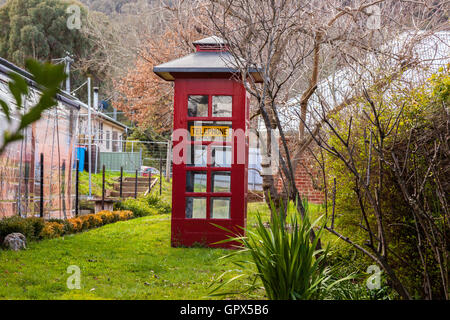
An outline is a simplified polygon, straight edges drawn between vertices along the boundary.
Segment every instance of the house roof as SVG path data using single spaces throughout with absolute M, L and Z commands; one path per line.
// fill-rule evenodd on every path
M 21 68 L 17 66 L 5 59 L 0 57 L 0 72 L 6 75 L 11 72 L 13 72 L 20 75 L 27 81 L 28 85 L 38 90 L 42 90 L 42 88 L 36 83 L 32 74 Z M 74 97 L 61 90 L 56 97 L 56 99 L 66 105 L 73 107 L 77 109 L 83 108 L 87 109 L 88 107 L 86 104 Z M 99 116 L 107 121 L 124 128 L 124 129 L 128 129 L 128 127 L 120 122 L 100 112 L 93 111 L 94 114 Z
M 21 75 L 26 81 L 29 86 L 34 88 L 38 90 L 42 90 L 42 88 L 36 83 L 32 74 L 3 58 L 0 57 L 0 73 L 7 75 L 11 72 Z M 80 102 L 79 100 L 63 91 L 60 90 L 56 97 L 56 100 L 60 101 L 64 104 L 78 109 L 80 108 Z
M 194 45 L 224 45 L 228 42 L 219 37 L 215 36 L 211 36 L 203 39 L 198 40 L 193 42 Z
M 130 129 L 126 125 L 105 114 L 101 112 L 91 109 L 92 113 L 93 116 L 97 116 L 107 121 L 123 128 L 127 130 Z M 80 105 L 82 108 L 87 110 L 88 109 L 88 105 L 81 103 Z M 86 112 L 82 114 L 79 115 L 81 116 L 87 116 Z
M 214 36 L 196 41 L 193 44 L 197 46 L 198 51 L 185 56 L 162 64 L 154 67 L 153 70 L 157 75 L 167 81 L 174 81 L 177 73 L 237 73 L 239 70 L 239 63 L 232 54 L 222 47 L 226 42 L 220 38 Z M 262 82 L 261 74 L 259 69 L 255 67 L 252 67 L 248 69 L 249 74 L 253 77 L 256 82 Z M 201 47 L 216 46 L 218 45 L 223 49 L 221 50 L 202 51 Z

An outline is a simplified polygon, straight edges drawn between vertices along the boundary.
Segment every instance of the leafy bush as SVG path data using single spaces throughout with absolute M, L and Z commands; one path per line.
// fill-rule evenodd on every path
M 82 223 L 82 230 L 87 230 L 93 227 L 90 226 L 89 216 L 87 215 L 82 215 L 84 216 L 80 216 L 79 220 L 80 219 Z
M 104 210 L 97 213 L 98 217 L 99 215 L 103 222 L 103 224 L 105 224 L 111 223 L 115 222 L 115 217 L 113 213 L 109 211 Z
M 103 221 L 101 217 L 95 214 L 89 214 L 85 216 L 89 223 L 89 228 L 93 228 L 102 226 L 103 225 Z
M 228 281 L 223 281 L 223 277 L 228 271 L 221 275 L 217 280 L 222 282 L 209 294 L 214 295 L 223 295 L 223 293 L 214 294 L 217 290 L 233 281 L 242 277 L 248 277 L 249 281 L 246 289 L 238 293 L 245 293 L 257 290 L 259 280 L 265 289 L 268 298 L 272 300 L 306 300 L 323 298 L 332 287 L 344 279 L 334 281 L 329 284 L 331 270 L 325 266 L 324 261 L 327 255 L 328 250 L 315 250 L 324 228 L 319 226 L 314 242 L 310 242 L 310 231 L 317 228 L 317 221 L 311 224 L 307 213 L 304 218 L 300 219 L 296 210 L 289 209 L 285 221 L 283 207 L 277 213 L 272 203 L 273 217 L 268 229 L 258 214 L 256 229 L 252 231 L 247 229 L 247 236 L 240 236 L 221 241 L 221 243 L 233 241 L 241 244 L 243 248 L 225 257 L 238 256 L 242 257 L 238 262 L 234 262 L 239 268 L 241 274 Z M 220 226 L 216 226 L 222 229 L 228 230 Z M 247 253 L 252 257 L 248 259 Z M 306 202 L 304 208 L 308 208 Z
M 31 217 L 24 219 L 26 220 L 28 224 L 30 224 L 33 228 L 34 233 L 32 237 L 27 239 L 34 240 L 38 240 L 39 238 L 39 236 L 45 225 L 45 223 L 44 219 L 36 217 Z
M 150 206 L 158 210 L 158 213 L 163 214 L 167 214 L 171 212 L 171 205 L 163 200 L 161 197 L 154 193 L 150 194 L 143 198 L 143 200 L 147 202 L 149 206 Z
M 46 222 L 44 227 L 40 234 L 40 236 L 44 239 L 49 239 L 58 237 L 64 234 L 64 225 L 63 223 L 53 222 Z
M 113 216 L 113 222 L 115 222 L 120 221 L 120 214 L 119 212 L 121 211 L 114 211 L 112 212 Z
M 140 199 L 126 199 L 126 200 L 119 202 L 115 204 L 115 209 L 122 210 L 132 211 L 135 218 L 136 217 L 140 217 L 159 214 L 158 213 L 157 209 L 150 206 L 147 202 Z
M 119 221 L 123 221 L 131 219 L 135 217 L 133 211 L 127 210 L 110 212 L 105 210 L 95 214 L 90 214 L 72 218 L 65 220 L 52 218 L 46 221 L 41 218 L 32 217 L 28 218 L 14 217 L 5 218 L 0 221 L 0 239 L 1 243 L 8 234 L 17 232 L 25 235 L 28 240 L 51 239 L 67 234 L 76 233 L 93 228 L 102 226 L 106 224 L 113 223 Z M 149 209 L 152 214 L 156 214 L 155 209 L 151 208 Z
M 125 211 L 120 211 L 118 212 L 120 220 L 121 221 L 123 221 L 128 220 L 133 218 L 134 216 L 133 212 L 128 210 L 123 210 Z
M 127 199 L 123 201 L 117 203 L 113 206 L 117 210 L 125 210 L 132 211 L 135 217 L 140 217 L 159 214 L 169 214 L 171 211 L 171 205 L 167 202 L 161 197 L 155 194 L 150 194 L 146 196 L 136 199 Z
M 373 253 L 386 254 L 385 264 L 389 264 L 390 282 L 402 298 L 448 299 L 448 236 L 450 232 L 445 214 L 450 208 L 445 198 L 450 192 L 448 173 L 450 169 L 448 135 L 448 105 L 450 94 L 450 64 L 428 79 L 425 84 L 415 88 L 405 87 L 389 93 L 383 91 L 370 93 L 370 98 L 356 103 L 352 106 L 353 110 L 332 117 L 333 130 L 329 130 L 328 148 L 341 155 L 345 161 L 336 161 L 339 157 L 333 154 L 326 156 L 327 185 L 332 186 L 335 178 L 337 182 L 335 205 L 336 219 L 336 230 L 344 236 L 349 236 L 353 242 Z M 367 256 L 359 258 L 358 263 L 373 264 Z M 344 163 L 350 164 L 355 168 L 350 168 Z M 379 241 L 381 232 L 383 241 Z
M 75 233 L 80 232 L 83 230 L 83 223 L 81 219 L 79 218 L 72 218 L 67 220 L 70 226 L 69 232 L 71 233 Z
M 40 228 L 41 224 L 39 224 L 36 220 L 26 219 L 16 216 L 12 217 L 6 218 L 0 220 L 0 240 L 2 244 L 4 239 L 8 234 L 15 233 L 21 233 L 28 239 L 36 239 L 35 226 Z

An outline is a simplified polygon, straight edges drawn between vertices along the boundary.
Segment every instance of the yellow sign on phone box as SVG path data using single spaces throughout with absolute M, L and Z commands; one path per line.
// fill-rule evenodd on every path
M 205 136 L 212 137 L 225 137 L 229 136 L 229 130 L 230 128 L 226 126 L 192 126 L 190 129 L 191 136 L 201 137 Z

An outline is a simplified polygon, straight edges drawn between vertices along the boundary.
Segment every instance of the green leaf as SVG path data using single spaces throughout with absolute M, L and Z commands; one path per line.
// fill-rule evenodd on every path
M 16 102 L 18 109 L 22 108 L 22 95 L 27 95 L 28 93 L 28 86 L 24 78 L 21 76 L 15 73 L 10 73 L 9 76 L 12 80 L 8 84 L 10 91 L 12 94 Z
M 59 87 L 61 83 L 67 76 L 64 71 L 64 65 L 53 65 L 49 63 L 43 63 L 33 60 L 26 60 L 27 69 L 30 71 L 41 91 L 41 95 L 38 103 L 29 109 L 21 116 L 19 125 L 15 132 L 5 132 L 3 144 L 0 147 L 0 154 L 5 149 L 8 144 L 23 138 L 20 132 L 34 122 L 40 119 L 44 111 L 51 108 L 56 105 L 55 96 L 59 91 Z M 29 90 L 26 80 L 22 76 L 12 73 L 10 75 L 11 80 L 8 84 L 10 91 L 14 98 L 19 109 L 22 107 L 22 97 L 28 94 Z M 0 104 L 3 112 L 10 122 L 11 111 L 6 102 L 0 100 Z
M 58 88 L 61 82 L 65 80 L 67 76 L 64 71 L 64 64 L 55 65 L 48 63 L 42 64 L 37 61 L 33 60 L 26 60 L 26 67 L 34 77 L 35 81 L 39 84 L 45 87 L 50 89 L 54 88 Z
M 8 121 L 11 121 L 10 114 L 9 106 L 8 105 L 5 101 L 1 100 L 0 99 L 0 104 L 2 108 L 2 110 L 6 117 Z

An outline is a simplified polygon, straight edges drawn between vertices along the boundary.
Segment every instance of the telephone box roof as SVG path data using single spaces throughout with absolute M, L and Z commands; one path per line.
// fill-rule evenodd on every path
M 226 42 L 220 38 L 213 36 L 193 42 L 193 44 L 197 47 L 197 51 L 188 55 L 154 67 L 153 70 L 158 76 L 167 81 L 174 81 L 177 74 L 184 73 L 201 73 L 205 74 L 218 73 L 235 73 L 239 71 L 237 65 L 235 57 L 226 49 Z M 262 78 L 260 72 L 257 67 L 251 67 L 248 71 L 253 78 L 255 82 L 262 82 Z
M 227 43 L 226 41 L 219 37 L 215 36 L 210 36 L 212 37 L 209 37 L 199 40 L 193 42 L 194 45 L 226 45 Z

